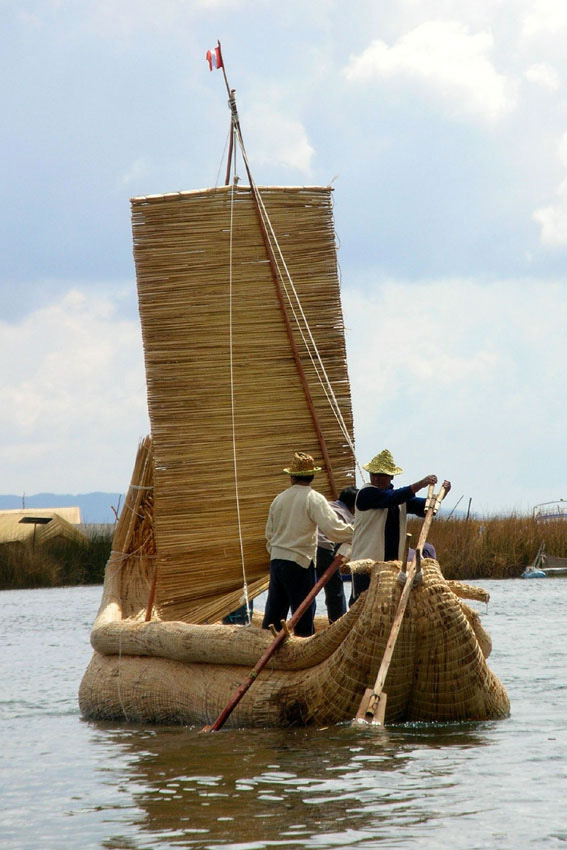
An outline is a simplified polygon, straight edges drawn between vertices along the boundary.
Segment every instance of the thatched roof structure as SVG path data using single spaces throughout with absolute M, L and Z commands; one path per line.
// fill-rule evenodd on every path
M 80 512 L 78 508 L 49 509 L 41 509 L 0 511 L 0 544 L 34 542 L 37 546 L 53 539 L 86 540 L 86 536 L 70 521 L 61 515 L 61 511 L 80 519 Z

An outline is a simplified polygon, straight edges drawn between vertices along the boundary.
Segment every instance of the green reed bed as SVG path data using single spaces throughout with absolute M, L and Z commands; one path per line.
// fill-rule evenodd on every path
M 112 540 L 112 531 L 97 531 L 84 540 L 76 541 L 58 539 L 36 546 L 32 542 L 0 544 L 0 589 L 23 589 L 74 585 L 101 584 L 104 578 L 104 569 L 110 553 Z
M 461 519 L 437 517 L 434 521 L 428 538 L 435 547 L 443 573 L 447 579 L 506 578 L 519 577 L 527 565 L 532 563 L 542 542 L 547 553 L 556 557 L 567 557 L 567 520 L 537 522 L 530 516 L 511 515 L 507 517 L 492 517 L 480 519 Z M 416 542 L 422 521 L 412 517 L 408 522 L 408 530 L 412 535 L 412 540 Z

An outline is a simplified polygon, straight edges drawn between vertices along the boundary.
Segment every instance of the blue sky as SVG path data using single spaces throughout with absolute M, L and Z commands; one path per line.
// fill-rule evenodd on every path
M 0 7 L 3 41 L 0 93 L 3 188 L 0 209 L 0 350 L 3 362 L 0 455 L 3 493 L 122 491 L 127 487 L 138 440 L 149 428 L 131 246 L 129 197 L 222 184 L 228 115 L 222 74 L 208 71 L 204 53 L 220 39 L 231 84 L 236 88 L 244 136 L 256 183 L 333 185 L 358 455 L 362 463 L 386 446 L 407 472 L 406 483 L 432 471 L 453 481 L 450 507 L 460 496 L 478 512 L 529 511 L 535 503 L 565 496 L 567 402 L 563 389 L 567 240 L 567 4 L 555 0 L 451 0 L 326 0 L 280 3 L 255 0 L 80 0 L 5 0 Z

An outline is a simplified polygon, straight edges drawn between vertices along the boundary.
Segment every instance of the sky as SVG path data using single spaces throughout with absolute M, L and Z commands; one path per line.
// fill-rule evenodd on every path
M 565 330 L 567 323 L 567 4 L 560 0 L 285 0 L 2 0 L 0 13 L 3 42 L 0 60 L 2 199 L 0 206 L 0 493 L 126 491 L 139 441 L 149 430 L 131 240 L 129 198 L 223 184 L 228 115 L 222 72 L 209 70 L 204 54 L 220 40 L 230 84 L 235 90 L 248 154 L 256 184 L 332 185 L 358 458 L 362 464 L 386 447 L 405 471 L 396 482 L 410 483 L 432 472 L 453 482 L 445 508 L 466 507 L 479 514 L 529 513 L 535 504 L 567 497 L 567 396 L 564 390 Z

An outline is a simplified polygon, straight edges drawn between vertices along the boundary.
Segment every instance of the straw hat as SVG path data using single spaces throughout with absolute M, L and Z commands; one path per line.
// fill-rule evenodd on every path
M 377 455 L 368 463 L 363 466 L 364 469 L 372 473 L 389 475 L 394 476 L 403 472 L 403 469 L 395 465 L 392 454 L 389 450 L 385 449 Z
M 313 457 L 308 454 L 301 452 L 296 452 L 289 467 L 284 469 L 283 472 L 295 477 L 310 476 L 321 470 L 321 467 L 315 467 Z

